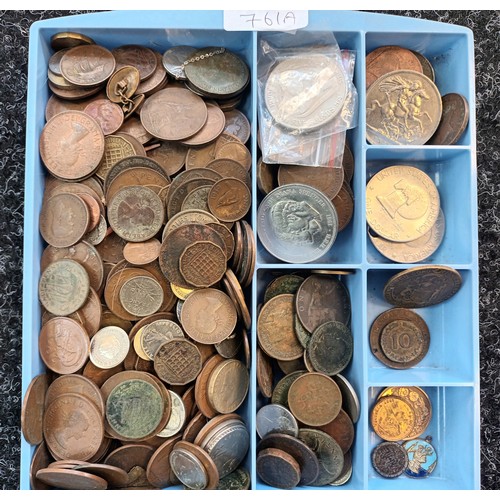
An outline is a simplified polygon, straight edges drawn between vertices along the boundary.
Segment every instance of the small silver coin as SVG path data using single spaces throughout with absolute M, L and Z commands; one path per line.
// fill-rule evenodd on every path
M 297 437 L 299 431 L 297 421 L 291 412 L 283 406 L 276 404 L 271 404 L 261 407 L 256 416 L 256 429 L 260 439 L 271 433 L 276 433 L 286 434 Z
M 186 450 L 180 449 L 175 449 L 170 453 L 169 461 L 173 471 L 176 476 L 183 484 L 189 488 L 198 490 L 205 489 L 208 484 L 208 476 L 205 468 L 199 459 L 192 453 Z
M 271 254 L 281 260 L 291 263 L 304 263 L 316 261 L 326 254 L 332 246 L 336 238 L 338 230 L 338 219 L 336 210 L 331 201 L 322 193 L 316 189 L 302 184 L 289 184 L 275 189 L 269 193 L 259 205 L 257 219 L 257 230 L 261 243 Z
M 341 392 L 342 396 L 342 407 L 349 416 L 354 424 L 358 421 L 360 414 L 360 404 L 358 396 L 355 390 L 347 378 L 340 374 L 338 374 L 333 377 L 333 379 L 337 384 Z
M 189 46 L 176 46 L 168 50 L 163 54 L 162 61 L 164 67 L 168 74 L 178 80 L 186 80 L 186 76 L 184 72 L 184 64 L 197 49 Z

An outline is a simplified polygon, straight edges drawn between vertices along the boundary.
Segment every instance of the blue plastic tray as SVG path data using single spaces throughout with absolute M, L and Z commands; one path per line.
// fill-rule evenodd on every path
M 466 28 L 442 23 L 369 13 L 334 11 L 310 11 L 308 30 L 332 30 L 341 48 L 357 51 L 354 81 L 359 93 L 359 126 L 347 134 L 355 160 L 355 175 L 352 183 L 355 196 L 355 210 L 352 222 L 339 236 L 329 253 L 318 263 L 297 266 L 280 262 L 258 244 L 255 278 L 248 295 L 254 320 L 266 284 L 274 273 L 300 269 L 342 268 L 355 270 L 343 280 L 351 293 L 354 357 L 345 374 L 358 392 L 362 409 L 353 446 L 353 476 L 343 489 L 480 489 L 479 354 L 478 282 L 474 61 L 472 32 Z M 446 219 L 446 233 L 440 249 L 424 263 L 446 264 L 459 270 L 465 282 L 458 294 L 443 304 L 419 310 L 431 330 L 431 350 L 420 364 L 409 370 L 390 370 L 371 355 L 368 338 L 370 324 L 379 313 L 391 307 L 383 298 L 382 289 L 388 277 L 413 265 L 394 264 L 379 254 L 366 236 L 365 187 L 370 177 L 386 166 L 398 163 L 414 165 L 429 174 L 437 185 Z M 32 378 L 45 369 L 38 353 L 38 333 L 40 329 L 40 308 L 37 295 L 40 257 L 43 245 L 38 229 L 38 217 L 43 193 L 44 171 L 38 152 L 38 139 L 44 124 L 45 107 L 49 94 L 45 70 L 51 53 L 49 40 L 54 33 L 67 30 L 81 31 L 109 49 L 126 43 L 146 45 L 161 52 L 174 45 L 225 46 L 243 56 L 252 69 L 256 70 L 258 33 L 223 31 L 223 11 L 127 11 L 100 13 L 54 19 L 33 23 L 30 35 L 26 152 L 23 329 L 23 395 Z M 468 99 L 471 111 L 469 126 L 457 146 L 372 146 L 365 141 L 365 55 L 381 45 L 399 45 L 422 52 L 434 65 L 437 85 L 441 93 L 458 92 Z M 371 467 L 370 452 L 380 440 L 372 430 L 369 421 L 371 407 L 380 389 L 390 385 L 418 385 L 425 389 L 433 402 L 433 418 L 428 430 L 438 454 L 438 465 L 430 478 L 418 481 L 402 477 L 391 480 L 381 478 Z M 255 471 L 256 439 L 254 415 L 262 402 L 257 395 L 255 371 L 256 324 L 253 320 L 251 384 L 247 402 L 241 411 L 251 431 L 251 449 L 246 460 L 254 489 L 269 489 L 258 478 Z M 256 71 L 252 71 L 252 87 L 243 109 L 252 122 L 253 170 L 255 174 L 257 155 L 256 132 L 257 128 Z M 22 439 L 21 456 L 21 489 L 29 489 L 29 468 L 34 448 Z M 251 219 L 254 229 L 260 195 L 253 174 L 253 203 Z

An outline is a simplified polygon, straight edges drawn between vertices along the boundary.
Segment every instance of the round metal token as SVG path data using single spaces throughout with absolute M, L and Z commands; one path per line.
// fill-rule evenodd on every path
M 394 478 L 400 476 L 406 469 L 408 465 L 408 456 L 406 450 L 398 443 L 384 441 L 374 448 L 371 455 L 372 464 L 377 473 L 386 478 Z

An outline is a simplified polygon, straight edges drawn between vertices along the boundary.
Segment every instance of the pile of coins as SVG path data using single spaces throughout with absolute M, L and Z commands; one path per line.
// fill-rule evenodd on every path
M 469 106 L 465 97 L 456 93 L 450 93 L 442 96 L 434 82 L 434 70 L 429 60 L 421 53 L 398 46 L 382 46 L 366 55 L 366 107 L 367 139 L 371 144 L 432 145 L 452 145 L 458 142 L 466 129 L 469 118 Z
M 444 214 L 440 207 L 440 199 L 438 190 L 431 178 L 424 172 L 416 167 L 404 165 L 394 165 L 381 170 L 371 177 L 366 187 L 366 217 L 369 228 L 368 233 L 370 240 L 379 252 L 392 261 L 403 263 L 411 263 L 420 262 L 431 256 L 438 248 L 443 240 L 445 229 L 445 219 Z
M 320 486 L 345 484 L 351 478 L 352 470 L 351 448 L 355 435 L 354 425 L 359 417 L 359 400 L 350 383 L 341 373 L 351 362 L 353 351 L 353 340 L 350 328 L 351 305 L 348 290 L 334 272 L 317 270 L 308 276 L 297 274 L 285 274 L 277 277 L 267 285 L 264 300 L 258 316 L 257 331 L 259 346 L 257 352 L 257 380 L 260 393 L 267 401 L 256 414 L 256 427 L 260 440 L 257 446 L 257 472 L 262 481 L 277 488 L 293 488 L 298 485 Z
M 240 465 L 246 456 L 251 438 L 242 417 L 236 413 L 248 396 L 250 355 L 248 336 L 251 320 L 243 290 L 251 284 L 255 265 L 255 237 L 245 218 L 251 206 L 250 179 L 251 154 L 245 144 L 250 138 L 250 125 L 244 114 L 236 109 L 249 82 L 249 69 L 242 59 L 225 48 L 174 47 L 161 54 L 144 46 L 128 45 L 109 50 L 79 33 L 58 33 L 50 40 L 55 51 L 49 62 L 49 85 L 54 94 L 46 106 L 47 123 L 40 136 L 40 155 L 48 171 L 40 220 L 40 232 L 47 245 L 42 255 L 39 298 L 44 310 L 39 341 L 40 355 L 50 373 L 34 377 L 24 398 L 21 427 L 26 440 L 37 447 L 32 461 L 31 478 L 33 488 L 95 489 L 114 488 L 163 488 L 180 482 L 190 489 L 249 488 L 250 476 Z
M 385 478 L 395 478 L 403 474 L 412 478 L 423 478 L 429 476 L 435 468 L 437 463 L 437 456 L 430 436 L 421 438 L 431 421 L 432 415 L 432 407 L 430 399 L 421 387 L 390 387 L 383 390 L 379 395 L 371 412 L 371 424 L 374 431 L 383 441 L 372 450 L 371 459 L 373 467 L 378 474 Z

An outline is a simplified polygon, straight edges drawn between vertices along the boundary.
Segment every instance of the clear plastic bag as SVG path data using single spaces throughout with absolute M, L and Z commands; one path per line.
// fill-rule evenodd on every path
M 355 52 L 340 50 L 332 32 L 298 32 L 294 35 L 287 33 L 275 33 L 263 36 L 260 42 L 258 64 L 259 126 L 259 141 L 265 163 L 282 163 L 299 165 L 341 167 L 345 140 L 345 131 L 357 125 L 357 92 L 352 81 L 355 58 Z

